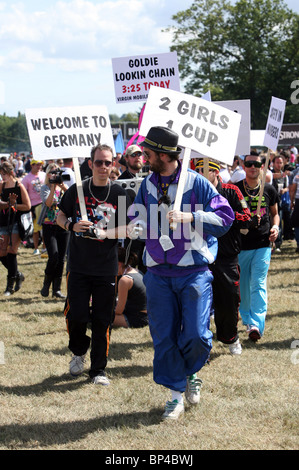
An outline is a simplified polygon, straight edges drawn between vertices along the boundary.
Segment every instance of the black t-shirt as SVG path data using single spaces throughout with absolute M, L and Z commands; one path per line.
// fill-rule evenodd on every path
M 10 224 L 16 222 L 22 213 L 22 212 L 18 211 L 14 212 L 13 209 L 11 209 L 7 208 L 7 209 L 1 211 L 0 214 L 0 226 L 2 227 L 6 227 Z M 8 202 L 9 200 L 9 193 L 13 193 L 17 195 L 17 201 L 16 199 L 17 204 L 21 204 L 22 202 L 21 188 L 18 182 L 16 182 L 14 188 L 7 188 L 5 187 L 5 183 L 2 184 L 2 192 L 0 195 L 2 201 L 4 202 Z
M 264 188 L 264 192 L 262 198 L 261 209 L 260 213 L 261 217 L 260 225 L 256 228 L 251 228 L 247 234 L 241 236 L 242 250 L 251 250 L 260 248 L 269 247 L 270 245 L 269 237 L 271 225 L 270 214 L 270 207 L 279 202 L 278 194 L 273 185 L 266 183 Z M 237 185 L 243 194 L 249 208 L 252 216 L 256 215 L 259 197 L 259 191 L 254 197 L 250 197 L 245 188 L 245 179 L 235 184 Z
M 68 265 L 69 271 L 76 272 L 83 274 L 97 276 L 116 276 L 118 271 L 118 239 L 106 239 L 102 240 L 87 238 L 75 232 L 71 232 L 69 248 Z M 127 211 L 129 204 L 128 198 L 124 189 L 117 185 L 112 184 L 102 187 L 93 185 L 91 179 L 82 182 L 86 208 L 88 219 L 100 228 L 105 230 L 128 224 Z M 80 209 L 76 184 L 73 184 L 65 193 L 60 203 L 59 207 L 62 212 L 75 223 L 81 219 Z M 90 185 L 93 196 L 92 196 L 89 189 Z
M 146 290 L 145 286 L 143 282 L 143 275 L 138 272 L 136 273 L 129 273 L 125 275 L 129 277 L 133 280 L 133 286 L 128 292 L 128 296 L 125 308 L 126 311 L 130 313 L 139 313 L 140 311 L 147 310 L 146 297 Z
M 129 179 L 131 179 L 135 177 L 135 175 L 131 173 L 127 168 L 118 178 L 118 180 Z

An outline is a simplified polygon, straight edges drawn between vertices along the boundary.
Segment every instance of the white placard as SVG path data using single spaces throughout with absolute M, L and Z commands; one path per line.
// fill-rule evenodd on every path
M 272 151 L 276 151 L 278 143 L 280 137 L 280 133 L 283 122 L 284 115 L 286 103 L 286 101 L 272 96 L 271 102 L 265 133 L 263 145 Z
M 239 131 L 241 115 L 206 100 L 171 90 L 166 90 L 156 87 L 151 87 L 140 130 L 140 135 L 146 136 L 149 130 L 153 126 L 161 126 L 168 127 L 175 131 L 179 136 L 179 143 L 182 147 L 189 148 L 207 157 L 213 158 L 221 162 L 231 165 L 234 157 Z
M 238 139 L 235 154 L 238 155 L 244 155 L 250 153 L 250 139 L 251 119 L 250 100 L 232 100 L 230 101 L 214 101 L 214 103 L 224 107 L 234 112 L 241 114 L 241 119 Z
M 139 101 L 147 101 L 149 90 L 153 86 L 180 91 L 180 84 L 177 57 L 177 52 L 171 52 L 169 53 L 155 54 L 139 56 L 132 56 L 112 59 L 112 63 L 116 102 L 119 103 L 125 103 Z
M 88 158 L 92 147 L 100 143 L 109 145 L 114 150 L 114 142 L 108 112 L 106 106 L 81 106 L 75 107 L 32 108 L 25 111 L 28 131 L 30 139 L 33 156 L 44 160 L 76 157 Z

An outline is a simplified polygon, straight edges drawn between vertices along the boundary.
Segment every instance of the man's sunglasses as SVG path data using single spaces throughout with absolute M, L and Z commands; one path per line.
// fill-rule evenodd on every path
M 129 156 L 134 158 L 138 157 L 141 157 L 143 155 L 142 152 L 136 152 L 134 153 L 133 153 Z
M 254 161 L 248 160 L 250 161 L 245 161 L 244 163 L 245 167 L 249 168 L 253 166 L 256 168 L 261 168 L 262 164 L 263 163 L 258 161 Z
M 112 165 L 112 161 L 99 160 L 95 160 L 93 163 L 96 167 L 100 167 L 104 165 L 107 167 L 111 166 Z

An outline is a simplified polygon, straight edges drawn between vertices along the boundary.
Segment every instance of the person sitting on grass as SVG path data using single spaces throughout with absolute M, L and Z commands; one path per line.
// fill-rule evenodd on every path
M 126 249 L 119 246 L 118 257 L 118 276 L 121 276 L 118 283 L 118 295 L 117 304 L 115 310 L 115 318 L 113 324 L 114 327 L 136 328 L 140 328 L 148 325 L 147 309 L 146 304 L 146 290 L 143 281 L 143 277 L 142 273 L 135 269 L 137 262 L 137 256 L 132 252 L 126 261 Z

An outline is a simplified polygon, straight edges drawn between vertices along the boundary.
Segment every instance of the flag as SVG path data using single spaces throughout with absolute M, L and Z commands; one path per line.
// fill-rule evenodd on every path
M 120 129 L 116 137 L 114 144 L 115 145 L 115 149 L 116 153 L 120 153 L 123 154 L 124 150 L 125 150 L 123 137 L 122 134 L 122 130 Z

